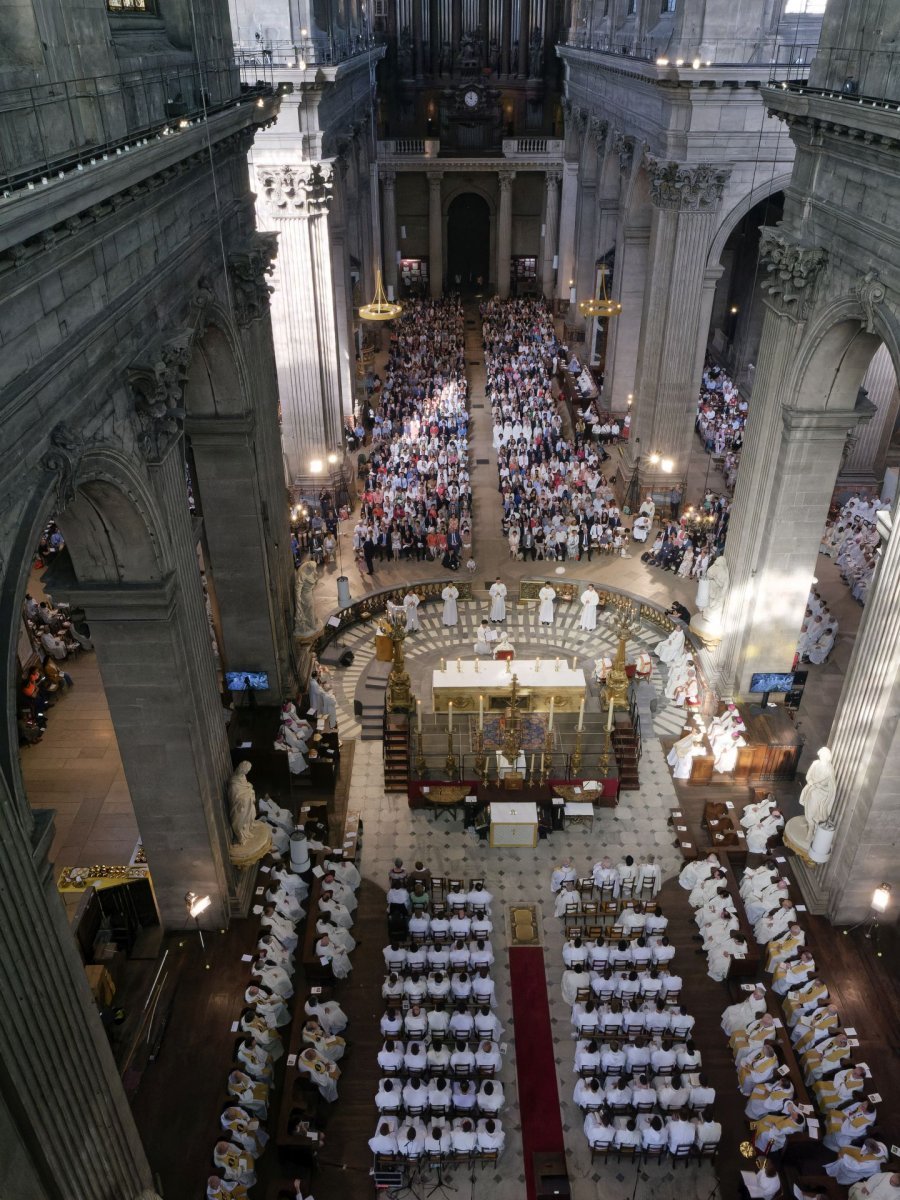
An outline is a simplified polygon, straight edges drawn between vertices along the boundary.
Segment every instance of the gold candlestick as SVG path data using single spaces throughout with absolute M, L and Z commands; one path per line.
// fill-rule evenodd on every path
M 598 769 L 601 779 L 607 777 L 609 771 L 611 734 L 607 731 L 605 735 L 605 743 L 598 762 Z
M 476 731 L 474 743 L 475 751 L 475 772 L 482 780 L 483 784 L 487 784 L 487 756 L 485 752 L 483 731 L 479 729 Z
M 457 760 L 453 751 L 453 736 L 452 729 L 448 729 L 448 751 L 445 763 L 447 778 L 455 781 L 457 773 Z
M 572 771 L 573 777 L 578 777 L 580 771 L 582 758 L 582 739 L 583 735 L 580 729 L 576 731 L 575 745 L 572 760 Z
M 544 751 L 542 758 L 542 765 L 540 782 L 545 785 L 551 773 L 552 759 L 552 731 L 548 730 L 545 742 Z
M 424 752 L 422 731 L 420 727 L 418 731 L 416 750 L 415 766 L 417 777 L 420 779 L 426 778 L 427 768 Z

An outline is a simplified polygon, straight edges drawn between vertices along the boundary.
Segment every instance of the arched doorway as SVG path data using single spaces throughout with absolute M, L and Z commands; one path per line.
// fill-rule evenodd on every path
M 448 270 L 447 277 L 451 288 L 459 287 L 465 291 L 479 291 L 486 286 L 490 275 L 490 211 L 486 199 L 474 193 L 463 193 L 452 200 L 448 209 Z

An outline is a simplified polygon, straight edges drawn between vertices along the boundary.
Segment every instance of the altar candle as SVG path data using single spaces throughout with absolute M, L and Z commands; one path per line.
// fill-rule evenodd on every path
M 572 669 L 574 672 L 577 668 L 577 658 L 573 657 L 572 664 Z
M 540 674 L 541 660 L 538 656 L 535 661 L 535 669 L 537 674 Z
M 534 778 L 535 760 L 535 755 L 533 752 L 531 758 L 530 770 L 530 774 L 532 779 Z
M 548 730 L 552 732 L 554 720 L 555 697 L 551 696 L 550 701 Z
M 448 704 L 448 732 L 452 732 L 453 710 L 453 703 L 451 700 Z
M 440 668 L 442 673 L 445 671 L 446 667 L 445 659 L 443 657 L 441 660 L 441 666 Z
M 417 699 L 417 726 L 418 732 L 421 736 L 422 730 L 422 714 L 421 701 Z
M 555 671 L 559 671 L 560 660 L 558 656 L 555 660 Z
M 607 724 L 606 728 L 608 733 L 612 730 L 613 720 L 613 704 L 612 699 L 609 704 L 608 711 L 608 715 Z
M 542 752 L 540 759 L 540 773 L 543 774 L 544 764 L 544 755 Z
M 461 658 L 457 658 L 457 669 L 460 674 L 461 672 Z
M 583 696 L 580 702 L 577 730 L 579 733 L 583 731 L 583 721 L 585 706 L 586 705 Z
M 484 698 L 481 693 L 479 696 L 479 723 L 478 727 L 481 732 L 483 730 L 484 716 Z

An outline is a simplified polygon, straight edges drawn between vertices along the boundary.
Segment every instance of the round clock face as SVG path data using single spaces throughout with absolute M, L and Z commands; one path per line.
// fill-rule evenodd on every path
M 477 106 L 479 98 L 478 93 L 472 90 L 468 90 L 464 96 L 464 101 L 467 107 L 472 108 Z

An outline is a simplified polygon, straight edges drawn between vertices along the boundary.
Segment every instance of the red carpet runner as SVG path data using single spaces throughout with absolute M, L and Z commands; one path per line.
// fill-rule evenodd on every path
M 521 1117 L 525 1175 L 528 1200 L 536 1200 L 531 1157 L 536 1152 L 564 1152 L 564 1140 L 561 1122 L 543 952 L 539 947 L 518 947 L 509 950 L 512 1001 L 516 1051 L 519 1104 Z

